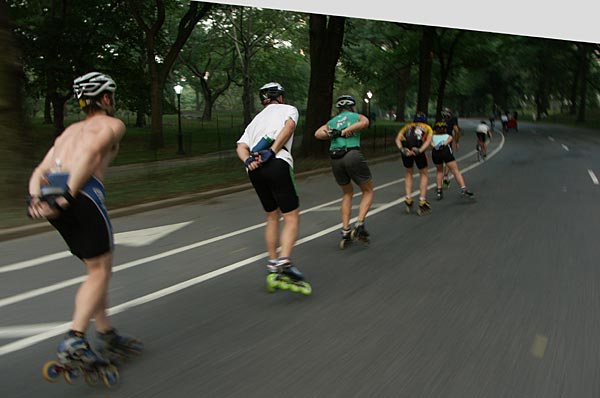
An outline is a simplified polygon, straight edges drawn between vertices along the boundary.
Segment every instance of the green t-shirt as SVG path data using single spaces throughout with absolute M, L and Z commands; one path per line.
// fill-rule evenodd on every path
M 331 129 L 335 129 L 342 130 L 360 121 L 358 113 L 347 111 L 342 112 L 328 121 L 327 126 Z M 356 132 L 353 136 L 345 137 L 339 137 L 331 140 L 330 146 L 330 150 L 338 148 L 360 147 L 360 132 Z

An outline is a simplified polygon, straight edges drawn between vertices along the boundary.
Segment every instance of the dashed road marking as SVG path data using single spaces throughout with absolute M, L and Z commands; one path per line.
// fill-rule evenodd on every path
M 595 185 L 599 185 L 599 181 L 597 176 L 595 174 L 591 169 L 588 169 L 588 173 L 592 181 Z

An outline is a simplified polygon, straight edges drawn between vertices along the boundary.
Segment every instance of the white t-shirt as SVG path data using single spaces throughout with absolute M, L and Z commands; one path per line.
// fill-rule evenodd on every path
M 501 117 L 501 121 L 507 122 L 508 120 L 508 116 L 506 114 L 502 114 Z
M 482 133 L 487 134 L 489 131 L 489 127 L 486 125 L 488 124 L 480 123 L 477 127 L 476 132 L 478 133 Z
M 280 133 L 288 119 L 292 119 L 297 126 L 299 115 L 298 110 L 293 106 L 285 104 L 269 104 L 259 113 L 258 113 L 247 127 L 237 143 L 244 143 L 251 149 L 265 136 L 274 141 Z M 293 141 L 293 134 L 284 145 L 286 149 L 283 148 L 276 153 L 276 157 L 285 160 L 293 169 L 293 160 L 291 152 Z

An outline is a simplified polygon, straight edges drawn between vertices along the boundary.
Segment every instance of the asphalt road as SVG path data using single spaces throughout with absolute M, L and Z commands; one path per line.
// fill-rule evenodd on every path
M 118 242 L 110 291 L 112 319 L 120 331 L 140 337 L 147 347 L 143 355 L 121 368 L 121 383 L 113 389 L 44 381 L 40 373 L 44 362 L 54 358 L 56 346 L 69 324 L 74 294 L 85 272 L 77 260 L 65 254 L 65 245 L 54 231 L 0 243 L 0 397 L 387 397 L 434 398 L 600 397 L 600 313 L 600 279 L 598 245 L 600 234 L 600 131 L 521 123 L 520 131 L 495 136 L 487 162 L 475 162 L 474 121 L 463 120 L 463 142 L 457 156 L 468 185 L 476 194 L 474 202 L 461 197 L 454 179 L 442 202 L 435 201 L 433 189 L 428 192 L 434 211 L 426 218 L 403 213 L 403 170 L 398 160 L 374 164 L 375 202 L 366 223 L 373 243 L 339 250 L 339 190 L 329 173 L 298 180 L 302 209 L 300 239 L 292 258 L 314 286 L 309 297 L 287 292 L 266 293 L 261 209 L 253 191 L 244 191 L 204 201 L 113 219 Z

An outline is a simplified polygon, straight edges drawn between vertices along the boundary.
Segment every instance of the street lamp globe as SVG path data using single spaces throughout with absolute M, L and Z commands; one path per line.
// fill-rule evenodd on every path
M 173 88 L 176 94 L 179 95 L 181 94 L 183 90 L 183 86 L 182 86 L 179 84 L 178 84 L 173 87 Z

